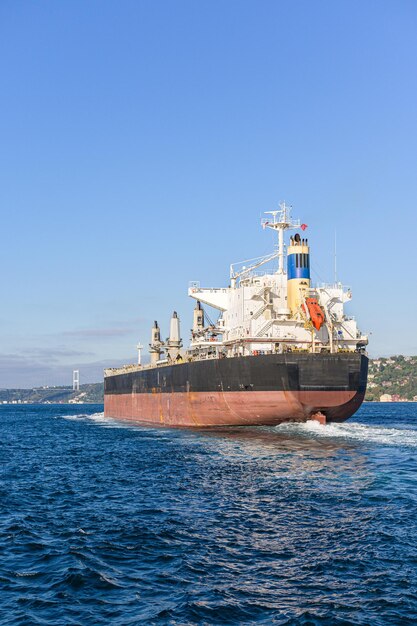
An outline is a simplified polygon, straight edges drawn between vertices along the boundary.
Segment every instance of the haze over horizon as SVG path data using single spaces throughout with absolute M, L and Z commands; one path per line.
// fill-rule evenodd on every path
M 2 285 L 0 371 L 0 388 L 71 384 L 73 368 L 80 369 L 81 383 L 101 381 L 102 368 L 135 361 L 137 341 L 148 346 L 152 321 L 158 319 L 165 338 L 173 309 L 180 314 L 184 344 L 188 342 L 194 302 L 187 298 L 188 281 L 197 280 L 207 287 L 228 285 L 229 263 L 269 253 L 275 238 L 260 228 L 259 217 L 285 200 L 293 206 L 293 216 L 308 224 L 313 280 L 330 282 L 334 279 L 334 237 L 337 232 L 337 278 L 351 287 L 354 296 L 348 312 L 357 316 L 360 328 L 370 334 L 369 356 L 417 355 L 417 337 L 412 321 L 417 305 L 414 274 L 417 253 L 413 238 L 416 219 L 417 86 L 415 77 L 417 4 L 407 0 L 396 2 L 249 2 L 133 1 L 41 2 L 3 2 L 0 6 L 0 63 L 3 82 L 0 104 L 0 205 L 2 213 Z

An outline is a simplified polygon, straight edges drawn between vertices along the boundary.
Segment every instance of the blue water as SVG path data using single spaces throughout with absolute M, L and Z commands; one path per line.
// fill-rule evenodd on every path
M 417 404 L 404 404 L 365 404 L 355 418 L 343 425 L 324 427 L 314 423 L 267 428 L 234 428 L 200 432 L 134 427 L 103 418 L 102 406 L 1 406 L 0 559 L 0 625 L 194 624 L 375 624 L 417 624 Z

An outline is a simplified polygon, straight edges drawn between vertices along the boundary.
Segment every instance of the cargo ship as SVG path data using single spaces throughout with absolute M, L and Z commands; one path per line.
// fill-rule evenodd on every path
M 211 427 L 239 425 L 274 425 L 290 421 L 301 422 L 313 419 L 323 424 L 344 421 L 355 413 L 364 399 L 367 381 L 368 359 L 366 354 L 367 336 L 361 333 L 354 318 L 345 314 L 344 305 L 351 300 L 351 291 L 338 282 L 313 286 L 310 277 L 310 248 L 305 233 L 307 225 L 291 218 L 291 207 L 281 202 L 279 209 L 268 212 L 261 222 L 262 228 L 276 232 L 277 242 L 271 254 L 231 264 L 228 286 L 218 288 L 203 288 L 198 281 L 189 283 L 188 295 L 196 301 L 189 348 L 183 349 L 178 314 L 174 312 L 170 322 L 170 336 L 163 342 L 158 322 L 153 324 L 149 346 L 150 364 L 141 364 L 142 345 L 138 344 L 138 363 L 106 369 L 104 375 L 104 411 L 106 416 L 148 424 L 178 427 Z M 213 322 L 204 306 L 218 311 L 218 318 Z M 289 237 L 286 231 L 295 231 Z

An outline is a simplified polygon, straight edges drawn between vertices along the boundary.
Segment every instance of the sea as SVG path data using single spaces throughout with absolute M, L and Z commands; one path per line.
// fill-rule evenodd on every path
M 288 424 L 276 427 L 228 428 L 198 431 L 135 426 L 103 417 L 102 405 L 0 405 L 0 625 L 106 625 L 171 624 L 384 625 L 417 624 L 417 403 L 365 403 L 354 417 L 342 425 Z

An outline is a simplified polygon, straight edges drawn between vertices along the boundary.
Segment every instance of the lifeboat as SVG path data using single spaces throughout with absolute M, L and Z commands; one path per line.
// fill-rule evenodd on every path
M 324 313 L 318 303 L 316 298 L 306 298 L 305 300 L 310 316 L 312 323 L 316 330 L 320 330 L 320 329 L 323 324 L 325 320 Z

